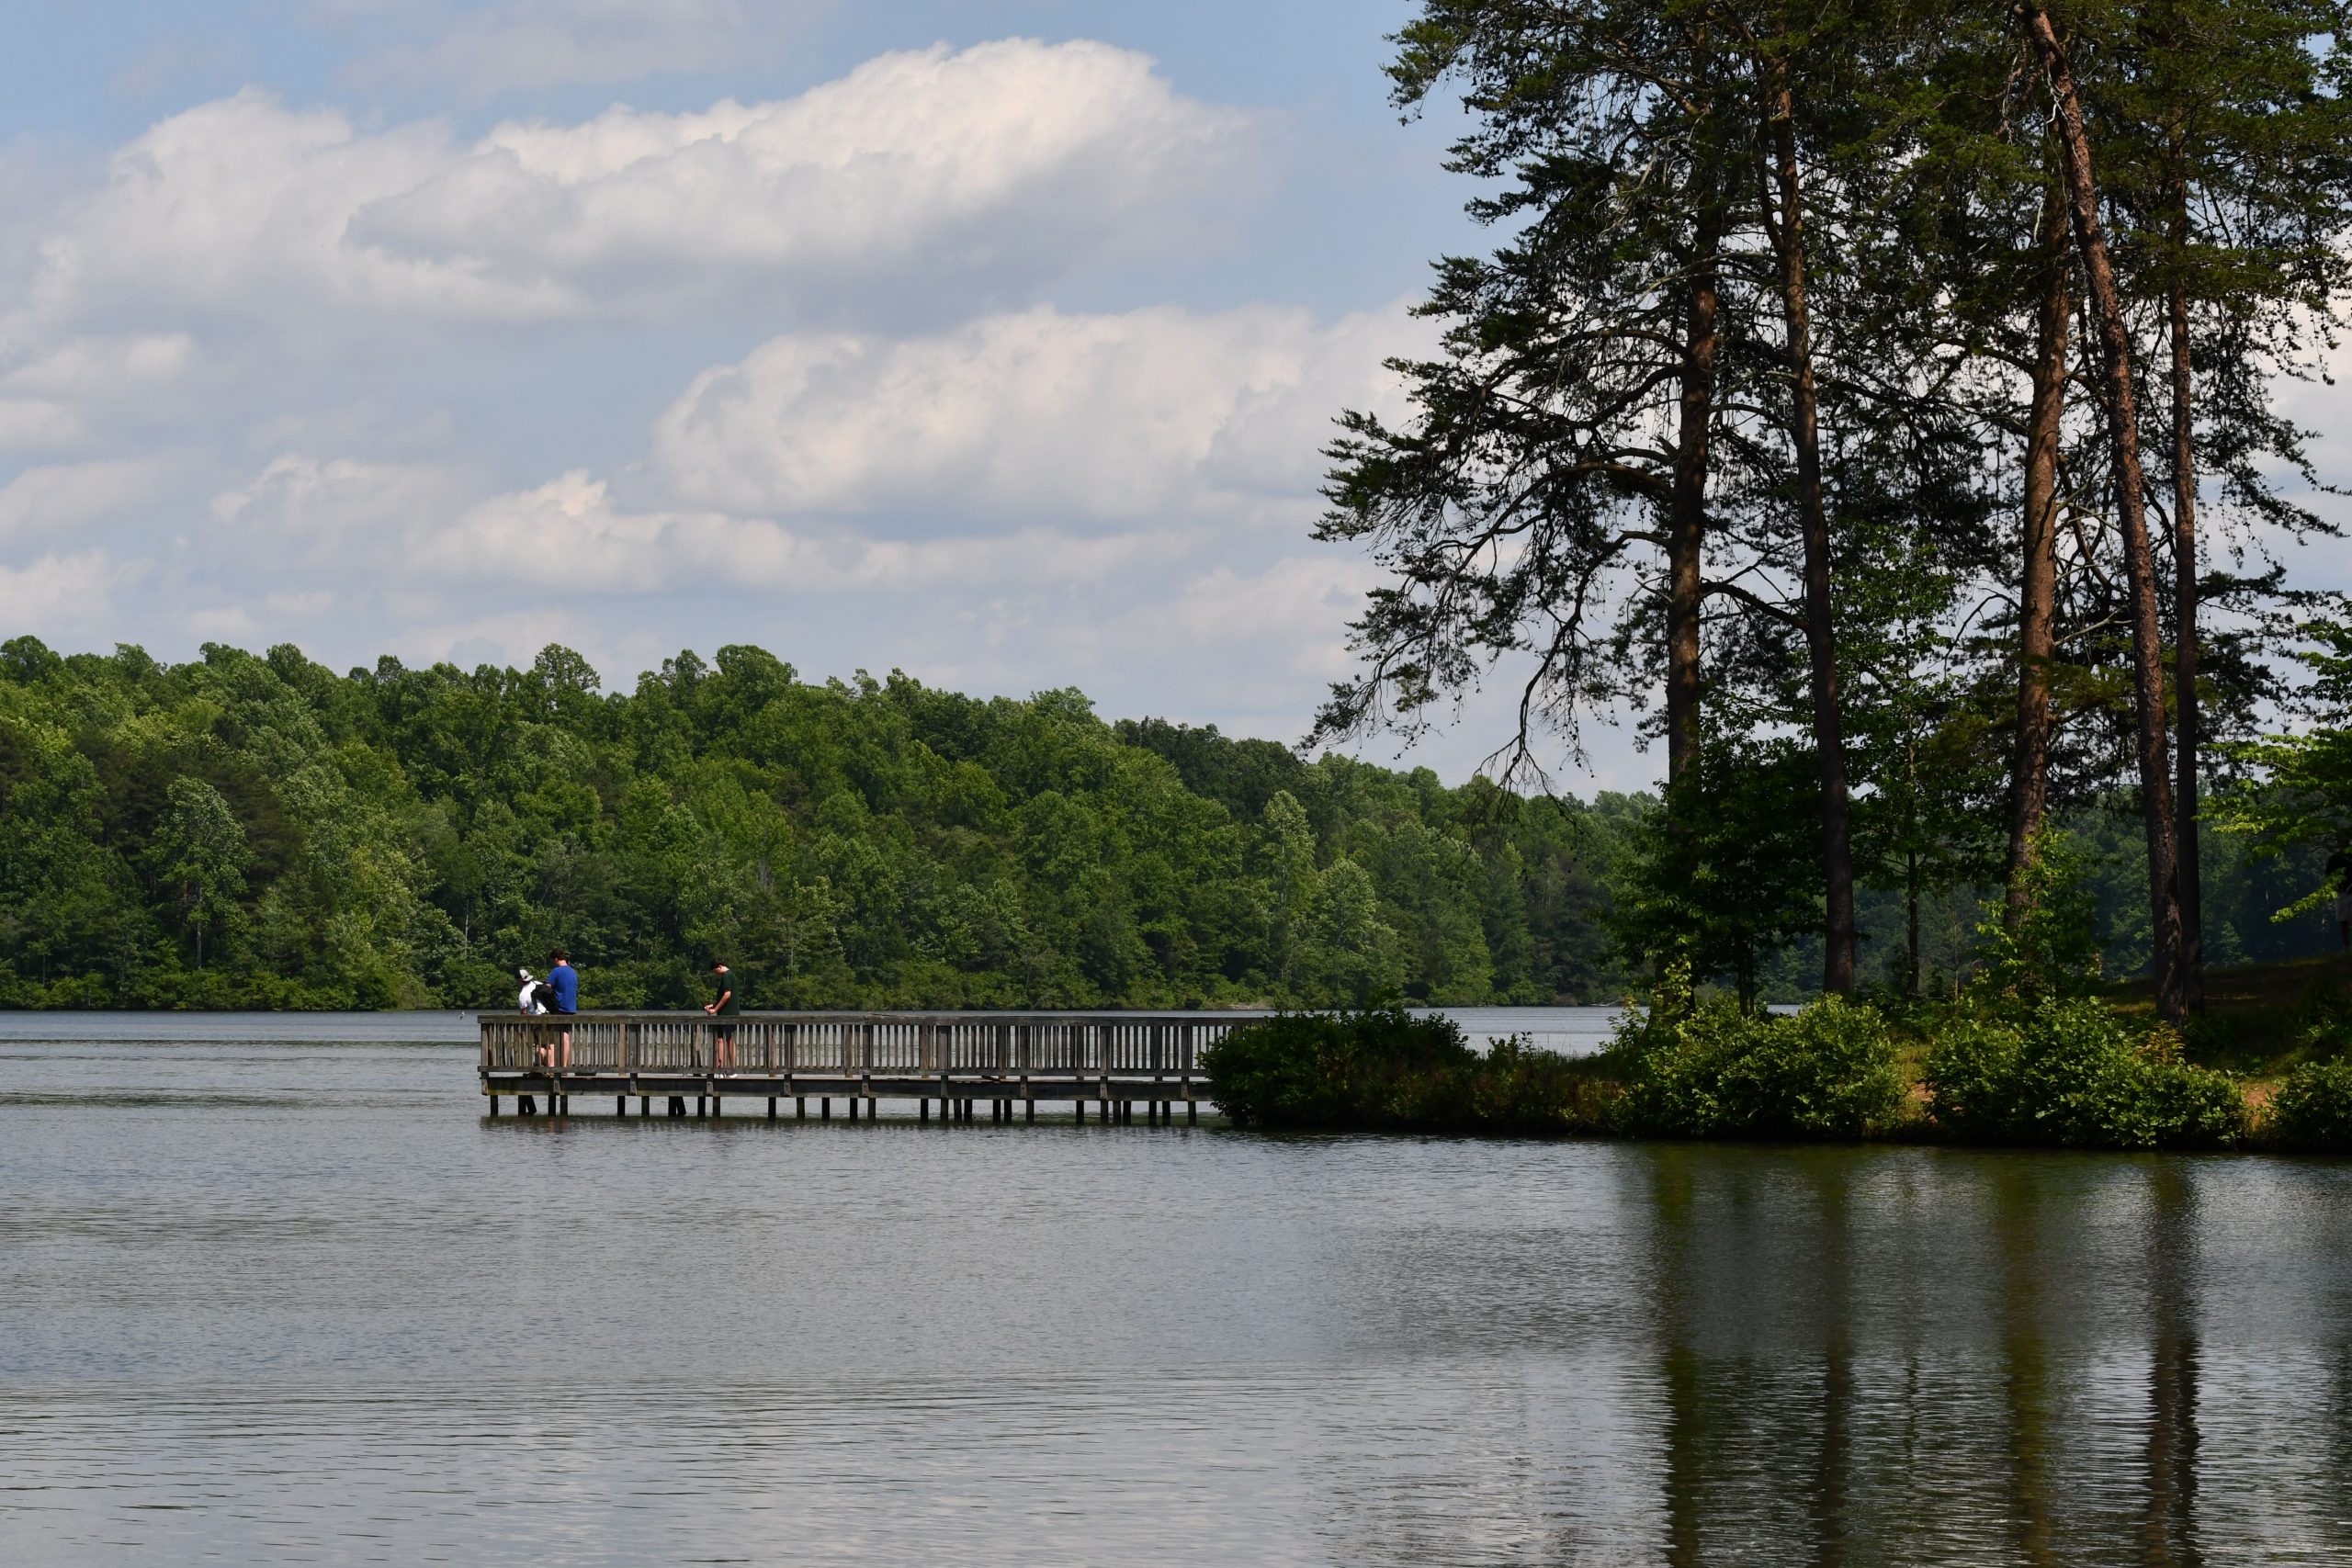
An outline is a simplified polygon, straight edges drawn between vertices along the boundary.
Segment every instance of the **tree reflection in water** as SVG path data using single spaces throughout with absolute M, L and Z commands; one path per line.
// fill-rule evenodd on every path
M 1674 1565 L 1756 1562 L 2186 1565 L 2336 1555 L 2352 1546 L 2332 1500 L 2352 1476 L 2345 1425 L 2345 1347 L 2324 1346 L 2324 1389 L 2265 1368 L 2261 1346 L 2232 1348 L 2226 1454 L 2213 1451 L 2208 1411 L 2215 1231 L 2245 1227 L 2254 1208 L 2242 1194 L 2228 1216 L 2206 1212 L 2199 1178 L 2230 1170 L 2229 1161 L 1932 1151 L 1816 1151 L 1659 1146 L 1636 1152 L 1651 1234 L 1645 1315 L 1654 1375 L 1661 1560 Z M 2340 1270 L 2283 1266 L 2272 1279 L 2239 1273 L 2222 1282 L 2276 1350 L 2282 1325 L 2343 1335 L 2321 1302 L 2343 1297 Z M 2204 1514 L 2215 1485 L 2230 1497 L 2223 1534 Z

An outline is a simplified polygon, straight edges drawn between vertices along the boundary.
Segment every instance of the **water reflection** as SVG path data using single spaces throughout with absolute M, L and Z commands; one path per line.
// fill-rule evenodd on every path
M 2329 1162 L 1391 1139 L 1284 1139 L 1181 1129 L 479 1119 L 462 1048 L 253 1041 L 143 1045 L 135 1060 L 79 1043 L 0 1053 L 0 1562 L 786 1562 L 829 1556 L 990 1563 L 2212 1564 L 2352 1562 L 2352 1168 Z
M 1857 1152 L 1658 1148 L 1630 1153 L 1654 1262 L 1647 1297 L 1627 1304 L 1653 1325 L 1660 1561 L 1675 1564 L 1757 1562 L 2199 1565 L 2212 1562 L 2352 1561 L 2346 1520 L 2343 1279 L 2310 1267 L 2301 1226 L 2324 1212 L 2310 1201 L 2341 1190 L 2341 1169 L 2226 1161 L 1902 1151 Z M 2222 1225 L 2236 1264 L 2278 1264 L 2268 1279 L 2237 1276 L 2225 1288 L 2261 1305 L 2248 1325 L 2214 1324 L 2203 1292 L 2213 1277 L 2206 1254 Z M 2207 1196 L 2249 1181 L 2295 1202 L 2262 1216 L 2243 1201 L 2209 1213 Z M 2205 1514 L 2217 1490 L 2231 1517 L 2218 1530 Z M 2210 1404 L 2217 1377 L 2227 1393 L 2223 1409 Z

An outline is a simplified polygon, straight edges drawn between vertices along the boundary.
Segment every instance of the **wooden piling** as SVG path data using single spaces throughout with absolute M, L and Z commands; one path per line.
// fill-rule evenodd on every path
M 500 1115 L 499 1105 L 499 1096 L 492 1094 L 488 1097 L 489 1102 L 489 1117 L 495 1119 Z
M 766 1119 L 772 1122 L 777 1119 L 778 1113 L 778 1096 L 768 1096 L 766 1105 Z

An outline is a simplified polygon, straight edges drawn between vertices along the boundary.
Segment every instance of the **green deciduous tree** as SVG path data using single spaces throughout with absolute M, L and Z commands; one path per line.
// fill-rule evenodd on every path
M 236 919 L 251 858 L 242 826 L 219 791 L 203 780 L 183 775 L 170 783 L 167 809 L 156 829 L 150 849 L 158 877 L 177 905 L 184 926 L 193 936 L 196 967 L 202 969 L 207 929 L 217 931 Z

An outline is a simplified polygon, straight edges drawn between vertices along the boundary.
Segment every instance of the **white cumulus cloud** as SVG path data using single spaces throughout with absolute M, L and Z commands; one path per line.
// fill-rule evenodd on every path
M 119 562 L 100 550 L 74 552 L 49 552 L 19 567 L 0 562 L 0 615 L 12 636 L 30 634 L 51 641 L 70 640 L 78 634 L 116 624 L 116 590 L 143 574 L 142 564 Z
M 255 89 L 168 118 L 113 154 L 106 185 L 51 215 L 26 299 L 3 337 L 89 315 L 228 312 L 270 322 L 350 327 L 381 316 L 528 322 L 698 299 L 741 303 L 744 291 L 834 293 L 886 272 L 940 278 L 1057 274 L 1093 254 L 1176 242 L 1197 198 L 1227 200 L 1258 122 L 1250 114 L 1180 96 L 1142 55 L 1100 43 L 1013 40 L 884 55 L 794 98 L 673 115 L 616 107 L 582 123 L 510 122 L 467 144 L 440 120 L 363 131 L 337 109 L 295 109 Z
M 679 497 L 734 513 L 862 514 L 922 509 L 930 526 L 946 531 L 990 525 L 1006 515 L 1047 515 L 1120 528 L 1150 515 L 1253 514 L 1267 504 L 1293 510 L 1313 501 L 1333 417 L 1342 407 L 1392 404 L 1396 395 L 1382 362 L 1416 340 L 1402 309 L 1324 323 L 1306 310 L 1259 306 L 1213 313 L 1155 307 L 1119 314 L 1073 315 L 1045 308 L 989 317 L 944 333 L 898 340 L 840 334 L 786 334 L 736 363 L 704 372 L 655 424 L 652 467 Z
M 0 540 L 31 533 L 51 537 L 156 496 L 172 479 L 172 464 L 161 457 L 105 459 L 36 467 L 23 470 L 0 488 Z

